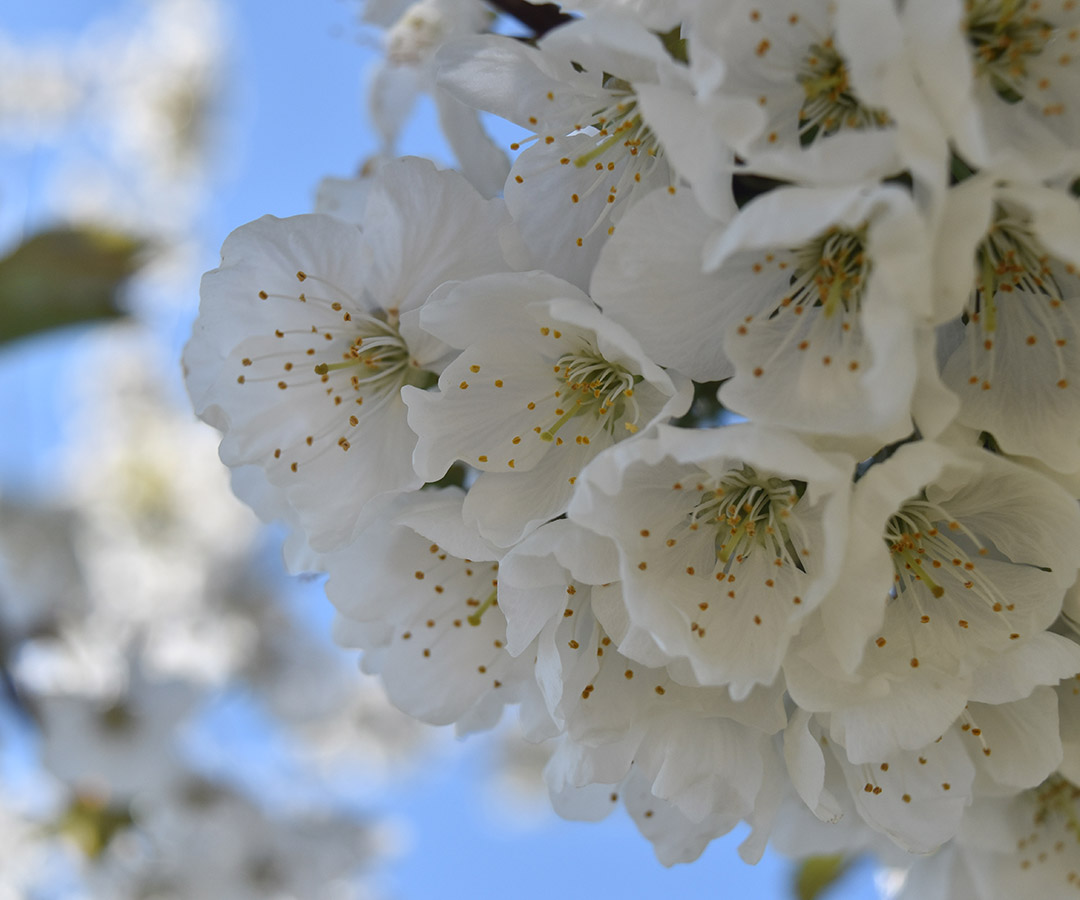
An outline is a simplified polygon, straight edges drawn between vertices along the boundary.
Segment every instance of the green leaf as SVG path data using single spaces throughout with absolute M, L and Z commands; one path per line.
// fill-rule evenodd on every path
M 114 318 L 122 314 L 118 301 L 120 287 L 142 265 L 145 243 L 131 236 L 95 226 L 59 228 L 38 233 L 25 241 L 0 261 L 0 343 L 70 324 Z
M 798 900 L 816 900 L 848 870 L 851 860 L 841 855 L 812 856 L 801 861 L 797 868 L 794 886 Z
M 135 821 L 126 805 L 110 805 L 100 798 L 85 794 L 76 794 L 70 804 L 50 830 L 65 835 L 76 844 L 88 859 L 98 859 L 117 834 L 131 827 Z
M 658 36 L 671 57 L 678 62 L 687 63 L 689 60 L 687 46 L 687 41 L 682 35 L 681 30 L 681 26 L 677 26 L 669 32 L 663 33 L 659 33 Z

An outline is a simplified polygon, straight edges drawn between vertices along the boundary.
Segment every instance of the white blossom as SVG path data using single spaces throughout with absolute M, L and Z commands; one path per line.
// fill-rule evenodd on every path
M 1080 56 L 1076 52 L 1080 34 L 1080 12 L 1070 0 L 1043 2 L 988 0 L 945 0 L 916 0 L 905 5 L 902 15 L 907 33 L 905 39 L 915 55 L 919 79 L 931 105 L 963 157 L 980 168 L 1004 161 L 1028 171 L 1055 171 L 1074 155 L 1080 132 L 1080 117 L 1074 103 L 1080 87 Z
M 690 664 L 693 679 L 702 684 L 729 686 L 733 699 L 744 699 L 755 684 L 768 685 L 776 679 L 789 642 L 809 612 L 816 608 L 836 580 L 845 536 L 848 475 L 843 459 L 825 460 L 787 434 L 742 425 L 716 430 L 687 431 L 669 428 L 601 455 L 584 473 L 570 509 L 571 519 L 616 541 L 625 600 L 631 623 L 647 631 L 664 653 Z
M 805 178 L 826 163 L 834 174 L 847 167 L 847 180 L 860 171 L 885 173 L 896 166 L 895 121 L 890 111 L 865 100 L 860 94 L 860 82 L 869 79 L 868 51 L 872 51 L 875 33 L 888 33 L 891 18 L 883 3 L 870 4 L 869 28 L 856 36 L 842 27 L 848 5 L 815 0 L 810 3 L 777 2 L 765 4 L 739 0 L 730 3 L 701 5 L 695 13 L 690 42 L 691 65 L 700 94 L 709 99 L 713 94 L 740 98 L 758 105 L 764 115 L 751 137 L 741 139 L 740 151 L 753 169 L 784 168 L 783 157 L 794 157 L 785 167 Z
M 1080 300 L 1080 207 L 1066 194 L 1046 188 L 979 175 L 949 190 L 938 255 L 940 284 L 954 311 L 958 300 L 963 303 L 963 338 L 944 366 L 943 380 L 960 398 L 959 423 L 991 434 L 1004 452 L 1037 459 L 1062 473 L 1080 470 L 1080 432 L 1077 423 L 1080 386 L 1073 377 L 1080 340 L 1077 323 Z
M 437 394 L 407 387 L 401 394 L 409 409 L 409 424 L 420 438 L 413 456 L 416 470 L 425 481 L 438 480 L 457 459 L 482 471 L 465 499 L 466 522 L 476 522 L 483 536 L 501 546 L 511 545 L 536 526 L 564 512 L 581 468 L 602 450 L 686 409 L 690 399 L 687 381 L 666 373 L 647 358 L 631 335 L 604 316 L 586 296 L 570 284 L 540 272 L 509 275 L 492 275 L 459 284 L 431 302 L 420 319 L 423 327 L 462 352 L 440 375 Z
M 1055 775 L 1038 787 L 1007 798 L 994 798 L 977 801 L 966 818 L 966 826 L 955 841 L 935 857 L 916 861 L 904 890 L 897 896 L 902 900 L 926 897 L 959 896 L 973 900 L 1000 900 L 1020 896 L 1062 897 L 1071 895 L 1078 888 L 1075 861 L 1077 803 L 1080 793 L 1075 785 Z M 954 884 L 962 893 L 944 893 Z
M 436 724 L 455 722 L 480 709 L 500 711 L 503 703 L 513 701 L 521 668 L 506 650 L 506 620 L 497 606 L 498 554 L 476 537 L 468 547 L 433 543 L 433 536 L 443 536 L 430 527 L 430 516 L 444 523 L 443 534 L 466 531 L 461 519 L 461 492 L 450 491 L 416 493 L 402 499 L 393 509 L 407 523 L 389 527 L 380 520 L 359 533 L 356 543 L 328 556 L 324 564 L 330 575 L 326 592 L 346 621 L 346 628 L 338 633 L 346 643 L 364 650 L 363 670 L 380 674 L 390 701 L 414 717 Z M 349 623 L 358 623 L 362 628 L 348 628 Z
M 854 492 L 847 556 L 849 571 L 822 605 L 820 618 L 805 629 L 784 664 L 789 690 L 800 707 L 830 713 L 830 730 L 859 764 L 902 748 L 911 751 L 935 739 L 956 719 L 990 672 L 1008 673 L 1005 682 L 1017 693 L 990 702 L 1021 698 L 1038 683 L 1054 683 L 1076 666 L 1076 658 L 1058 663 L 1063 670 L 1047 672 L 1035 664 L 1046 648 L 1027 656 L 1026 643 L 1037 640 L 1060 612 L 1064 591 L 1076 579 L 1075 528 L 1080 527 L 1077 506 L 1042 477 L 983 451 L 955 452 L 924 442 L 902 447 L 889 461 L 868 471 Z M 1020 664 L 1008 671 L 999 662 L 1002 655 L 1020 654 Z
M 395 21 L 389 23 L 384 37 L 386 60 L 371 73 L 368 88 L 368 107 L 372 122 L 382 135 L 383 143 L 382 154 L 373 161 L 392 159 L 398 139 L 420 94 L 427 92 L 434 101 L 440 127 L 456 157 L 462 174 L 487 198 L 499 194 L 509 169 L 509 160 L 488 135 L 476 110 L 469 108 L 436 83 L 435 57 L 440 47 L 463 37 L 485 31 L 492 22 L 492 12 L 479 0 L 416 0 L 402 9 Z
M 189 389 L 198 414 L 224 432 L 221 457 L 229 466 L 258 465 L 297 512 L 312 545 L 321 550 L 349 539 L 366 501 L 379 494 L 420 487 L 408 459 L 414 442 L 398 392 L 402 384 L 431 384 L 448 349 L 418 328 L 419 309 L 441 281 L 504 268 L 497 230 L 504 214 L 500 203 L 482 200 L 458 175 L 436 172 L 430 164 L 413 158 L 383 169 L 368 198 L 365 231 L 320 214 L 279 220 L 267 217 L 233 232 L 223 248 L 223 266 L 204 277 L 201 315 L 185 354 Z
M 635 91 L 640 84 L 683 83 L 682 75 L 660 41 L 629 16 L 607 12 L 553 30 L 532 49 L 504 37 L 494 36 L 457 41 L 440 53 L 440 83 L 466 103 L 496 113 L 527 129 L 533 135 L 511 149 L 530 144 L 515 160 L 506 183 L 505 199 L 537 266 L 584 288 L 598 252 L 629 204 L 655 186 L 671 185 L 673 176 L 663 150 L 641 112 Z

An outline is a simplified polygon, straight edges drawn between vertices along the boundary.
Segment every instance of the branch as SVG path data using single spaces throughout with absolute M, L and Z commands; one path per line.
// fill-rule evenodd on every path
M 534 32 L 534 36 L 538 38 L 557 27 L 573 20 L 574 17 L 563 12 L 556 3 L 535 4 L 526 0 L 487 0 L 488 4 L 498 10 L 516 19 Z

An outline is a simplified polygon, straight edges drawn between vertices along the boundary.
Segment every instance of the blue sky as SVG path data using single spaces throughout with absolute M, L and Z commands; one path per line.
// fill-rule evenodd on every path
M 655 861 L 650 847 L 622 812 L 601 824 L 564 823 L 550 814 L 529 826 L 509 826 L 503 816 L 492 816 L 482 785 L 491 750 L 483 741 L 471 740 L 444 759 L 431 758 L 409 778 L 376 798 L 374 812 L 408 822 L 409 850 L 385 869 L 381 882 L 397 898 L 517 898 L 636 896 L 791 898 L 789 864 L 771 854 L 757 867 L 746 867 L 735 855 L 738 836 L 714 842 L 697 864 L 666 869 Z M 230 34 L 229 77 L 239 89 L 224 101 L 229 115 L 222 169 L 201 228 L 201 270 L 215 267 L 223 238 L 236 226 L 267 213 L 284 216 L 310 211 L 318 179 L 324 175 L 348 176 L 377 145 L 363 120 L 362 72 L 375 58 L 373 50 L 358 43 L 353 4 L 342 0 L 226 0 Z M 71 364 L 62 353 L 62 340 L 31 342 L 0 355 L 0 416 L 5 423 L 0 443 L 0 491 L 46 483 L 51 447 L 62 436 L 54 414 Z M 6 2 L 0 27 L 30 43 L 51 35 L 73 34 L 108 11 L 137 10 L 135 0 L 53 0 L 34 2 Z M 0 145 L 0 187 L 18 206 L 0 204 L 0 243 L 6 245 L 22 224 L 43 222 L 48 211 L 38 203 L 34 188 L 49 166 L 49 153 L 31 162 Z M 430 113 L 418 117 L 405 135 L 400 150 L 447 159 Z M 857 868 L 830 896 L 831 900 L 862 900 L 875 897 L 869 865 Z M 188 305 L 168 339 L 178 347 L 197 305 L 197 281 L 192 281 Z

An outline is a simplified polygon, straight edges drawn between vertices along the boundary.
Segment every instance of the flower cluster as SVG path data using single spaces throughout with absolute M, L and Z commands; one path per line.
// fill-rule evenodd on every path
M 525 128 L 500 195 L 414 157 L 386 163 L 325 213 L 256 221 L 235 231 L 203 284 L 201 313 L 184 360 L 196 412 L 223 432 L 222 461 L 248 474 L 246 497 L 261 513 L 291 522 L 290 564 L 326 571 L 342 643 L 358 647 L 394 703 L 418 719 L 470 730 L 492 726 L 508 703 L 518 704 L 527 736 L 557 741 L 546 774 L 554 806 L 569 818 L 601 819 L 621 800 L 664 863 L 693 860 L 711 840 L 745 821 L 753 827 L 740 852 L 754 862 L 769 841 L 795 856 L 868 850 L 910 869 L 909 896 L 1061 896 L 1080 887 L 1080 706 L 1077 575 L 1080 559 L 1080 247 L 1080 7 L 1071 0 L 728 0 L 579 0 L 537 41 L 484 33 L 473 4 L 420 0 L 389 31 L 399 65 L 422 65 L 432 89 L 455 101 L 469 124 L 484 110 Z M 455 142 L 467 176 L 491 141 Z
M 27 725 L 19 777 L 7 777 L 0 813 L 0 897 L 138 898 L 359 898 L 385 843 L 377 826 L 340 801 L 319 799 L 326 772 L 373 775 L 419 752 L 423 728 L 391 707 L 376 686 L 359 684 L 339 654 L 287 611 L 256 544 L 257 522 L 231 495 L 212 453 L 213 435 L 180 414 L 159 370 L 166 355 L 142 326 L 128 324 L 80 355 L 80 363 L 97 376 L 71 389 L 78 412 L 69 424 L 79 437 L 55 465 L 56 498 L 47 505 L 6 497 L 0 503 L 0 629 L 4 647 L 4 705 L 24 712 Z M 254 792 L 230 766 L 233 757 L 251 760 L 220 736 L 224 696 L 265 716 L 262 741 L 288 745 L 289 788 L 300 801 L 283 810 L 281 777 L 269 767 Z

